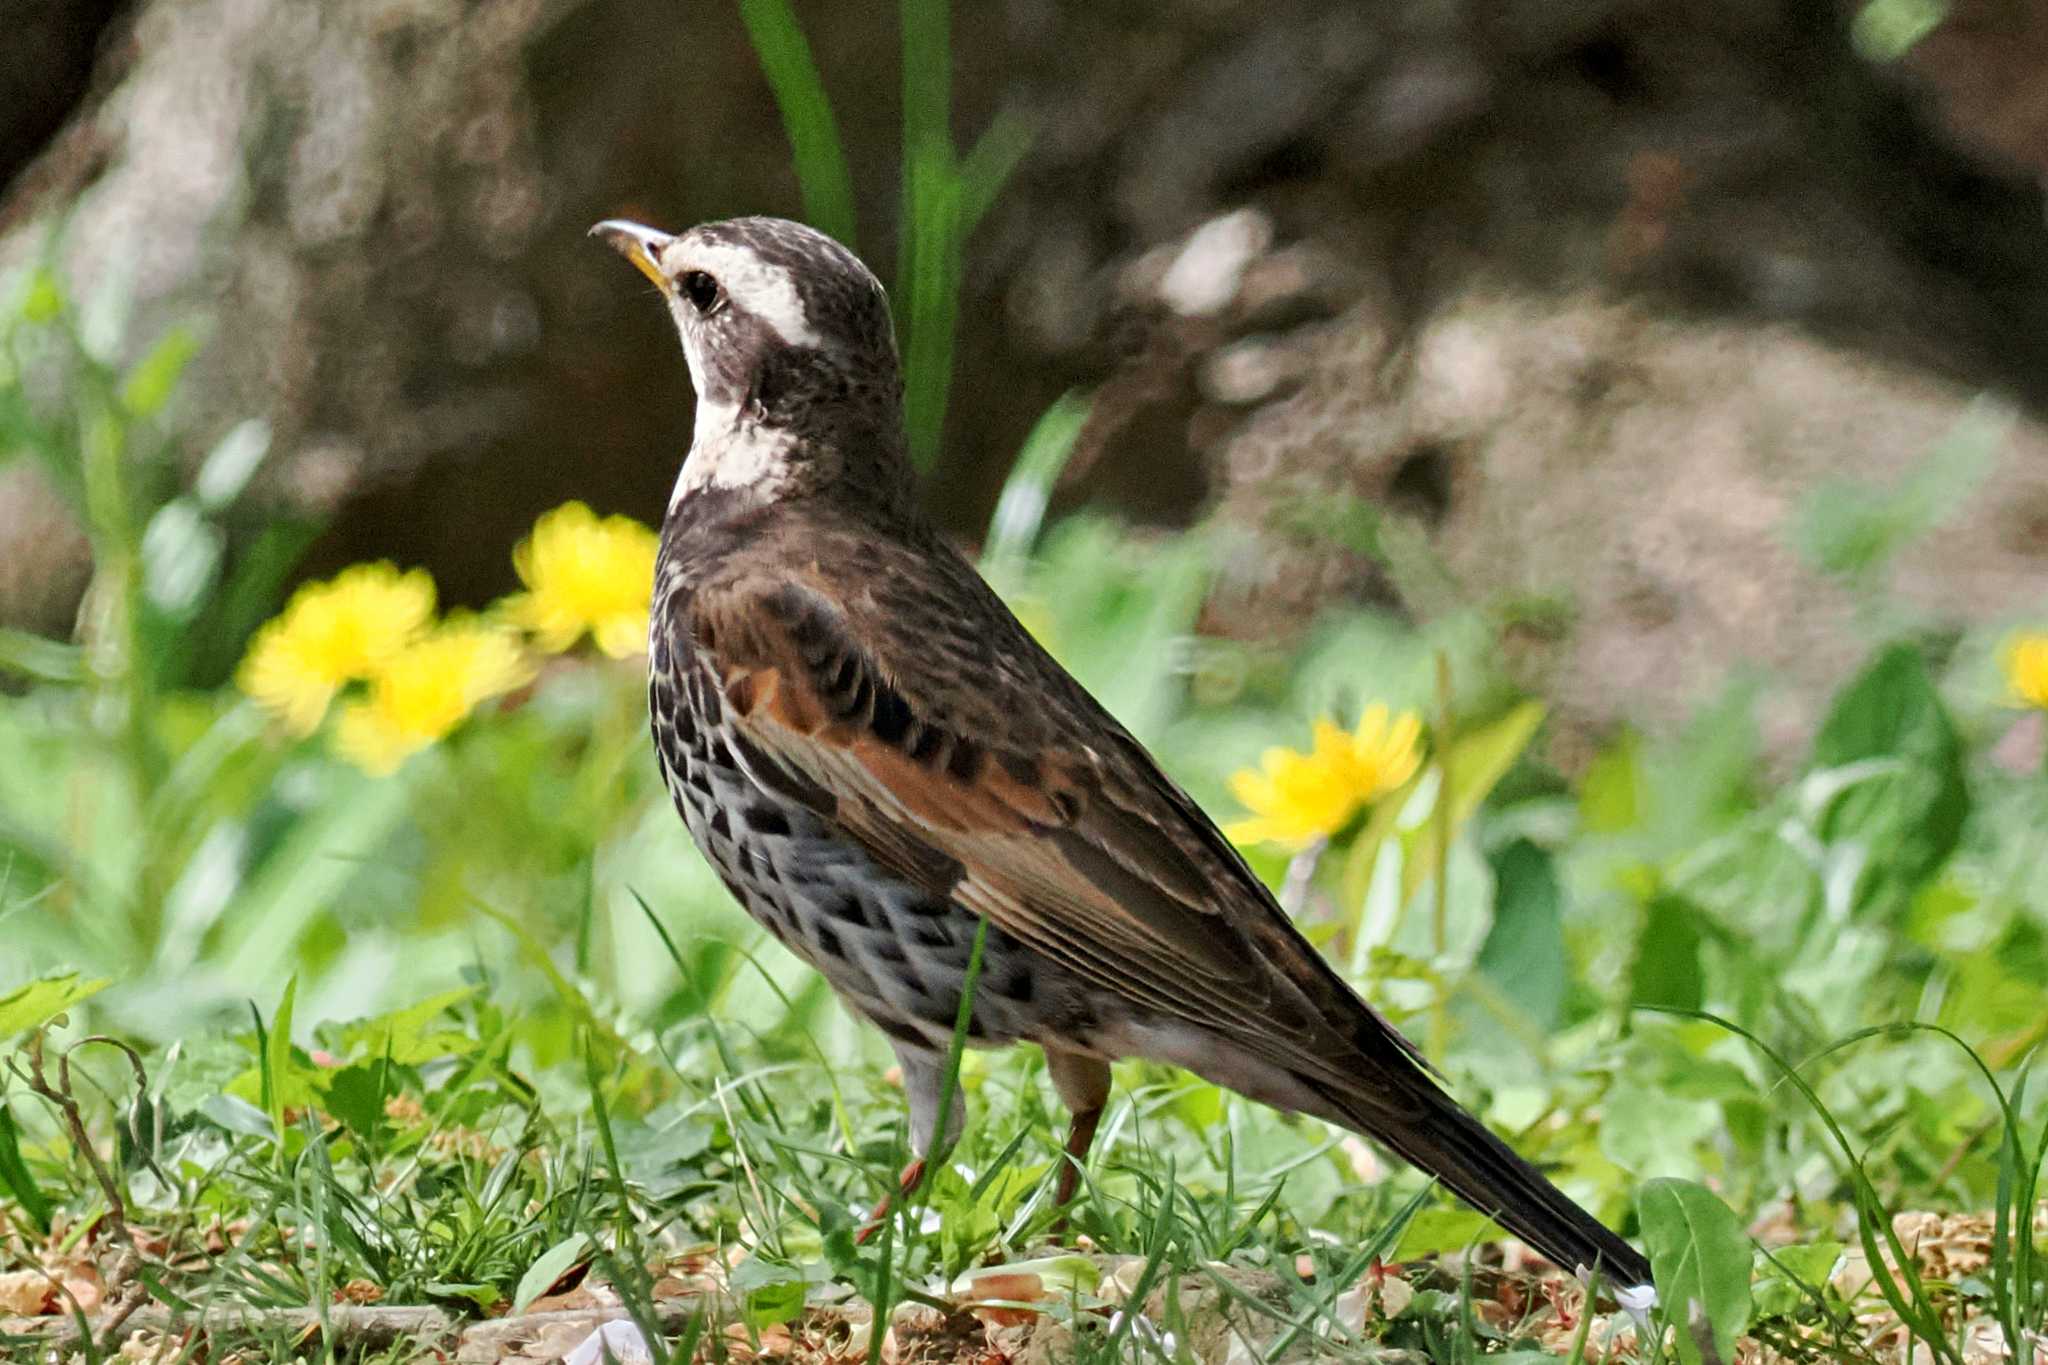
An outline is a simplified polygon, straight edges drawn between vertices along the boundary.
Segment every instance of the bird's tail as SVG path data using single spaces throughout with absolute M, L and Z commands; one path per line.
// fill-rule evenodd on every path
M 1390 1125 L 1383 1114 L 1357 1114 L 1352 1126 L 1393 1148 L 1406 1161 L 1436 1178 L 1454 1193 L 1567 1270 L 1596 1269 L 1605 1285 L 1624 1289 L 1651 1285 L 1650 1263 L 1627 1242 L 1572 1201 L 1532 1165 L 1431 1082 L 1419 1078 L 1415 1091 L 1422 1113 L 1412 1122 Z M 1349 1114 L 1340 1095 L 1330 1099 Z

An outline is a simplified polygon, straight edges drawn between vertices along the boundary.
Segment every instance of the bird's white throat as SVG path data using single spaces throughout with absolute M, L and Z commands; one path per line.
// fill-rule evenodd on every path
M 770 497 L 790 478 L 789 456 L 795 441 L 792 434 L 748 420 L 740 406 L 698 399 L 692 445 L 673 490 L 669 505 L 672 510 L 686 495 L 704 488 L 752 489 Z

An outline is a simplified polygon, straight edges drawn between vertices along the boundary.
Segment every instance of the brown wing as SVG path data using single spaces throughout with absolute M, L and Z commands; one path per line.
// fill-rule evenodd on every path
M 1159 770 L 1148 754 L 1039 648 L 962 561 L 910 589 L 923 595 L 922 613 L 861 597 L 841 602 L 817 586 L 767 577 L 702 587 L 678 606 L 698 657 L 713 670 L 741 756 L 759 779 L 807 803 L 895 872 L 955 901 L 1115 996 L 1216 1032 L 1249 1052 L 1394 1114 L 1412 1114 L 1415 1098 L 1384 1084 L 1387 1066 L 1419 1079 L 1413 1048 L 1360 1001 L 1295 930 L 1209 819 Z M 925 623 L 925 638 L 905 637 L 903 620 Z

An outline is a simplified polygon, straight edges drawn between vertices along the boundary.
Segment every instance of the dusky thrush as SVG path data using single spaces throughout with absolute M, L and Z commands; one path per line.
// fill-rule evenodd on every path
M 1598 1268 L 1611 1284 L 1647 1285 L 1648 1262 L 1463 1109 L 1440 1087 L 1421 1053 L 1357 995 L 1305 939 L 1213 823 L 1130 734 L 1044 650 L 921 512 L 905 448 L 899 365 L 886 292 L 858 258 L 824 234 L 785 220 L 743 217 L 671 235 L 617 219 L 593 228 L 659 287 L 678 328 L 697 401 L 693 440 L 667 509 L 655 577 L 649 643 L 651 725 L 660 770 L 692 837 L 742 906 L 888 1037 L 901 1064 L 915 1152 L 932 1150 L 947 1055 L 978 927 L 987 926 L 967 1038 L 980 1047 L 1035 1042 L 1073 1119 L 1060 1197 L 1070 1194 L 1108 1095 L 1112 1060 L 1136 1056 L 1174 1064 L 1266 1104 L 1322 1118 L 1380 1141 L 1567 1269 Z M 944 1135 L 957 1136 L 965 1109 L 956 1090 Z

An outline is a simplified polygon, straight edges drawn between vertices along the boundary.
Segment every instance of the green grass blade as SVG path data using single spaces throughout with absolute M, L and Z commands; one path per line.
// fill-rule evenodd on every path
M 632 1203 L 618 1155 L 602 1084 L 602 1075 L 597 1062 L 593 1037 L 586 1031 L 583 1050 L 586 1082 L 591 1101 L 593 1121 L 596 1126 L 615 1195 L 618 1200 L 617 1246 L 623 1247 L 628 1244 L 632 1229 Z
M 696 1006 L 710 1031 L 721 1065 L 729 1076 L 739 1078 L 743 1071 L 705 993 L 698 987 L 693 974 L 665 925 L 637 890 L 629 887 L 628 891 L 665 948 L 682 982 L 690 988 L 696 997 Z M 741 1102 L 755 1122 L 768 1126 L 769 1118 L 759 1107 L 751 1087 L 737 1087 Z
M 297 979 L 295 974 L 288 979 L 262 1051 L 262 1095 L 275 1132 L 281 1160 L 284 1151 L 286 1131 L 283 1099 L 285 1082 L 291 1070 L 291 1034 Z
M 48 1200 L 21 1157 L 17 1129 L 11 1110 L 4 1101 L 0 1099 L 0 1183 L 28 1217 L 38 1232 L 47 1236 L 51 1228 L 51 1208 Z
M 856 212 L 851 176 L 833 111 L 808 43 L 789 0 L 739 0 L 740 15 L 775 100 L 790 144 L 808 223 L 856 251 Z
M 998 115 L 958 165 L 957 175 L 960 191 L 958 234 L 962 240 L 971 235 L 993 205 L 994 201 L 1029 151 L 1036 131 L 1030 123 L 1014 114 L 1004 113 Z
M 1797 1068 L 1756 1034 L 1733 1021 L 1707 1011 L 1648 1005 L 1639 1008 L 1711 1023 L 1745 1040 L 1767 1058 L 1799 1093 L 1827 1128 L 1845 1162 L 1857 1215 L 1857 1231 L 1874 1285 L 1900 1320 L 1938 1359 L 1960 1365 L 1960 1356 L 1944 1334 L 1939 1311 L 1929 1301 L 1912 1259 L 1902 1246 L 1874 1186 L 1838 1120 Z M 1869 1028 L 1822 1052 L 1823 1056 L 1859 1039 L 1890 1030 Z M 1900 1028 L 1922 1027 L 1945 1033 L 1936 1027 L 1907 1025 Z
M 984 574 L 999 580 L 1014 579 L 1038 539 L 1053 492 L 1072 455 L 1091 408 L 1090 399 L 1069 392 L 1046 409 L 1027 436 L 1001 492 L 986 537 L 981 566 Z
M 59 684 L 76 684 L 84 679 L 83 651 L 79 647 L 13 628 L 0 626 L 0 673 L 9 673 L 31 682 Z

